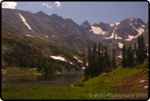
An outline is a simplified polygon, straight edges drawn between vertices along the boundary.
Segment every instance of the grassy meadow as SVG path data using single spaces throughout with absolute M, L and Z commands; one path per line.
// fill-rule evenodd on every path
M 148 89 L 144 89 L 143 87 L 148 84 L 148 73 L 147 69 L 148 63 L 146 60 L 145 64 L 141 65 L 131 68 L 122 68 L 114 69 L 112 72 L 106 73 L 104 76 L 102 72 L 102 74 L 96 77 L 91 78 L 89 77 L 82 76 L 80 80 L 75 82 L 74 85 L 74 86 L 59 87 L 55 86 L 47 86 L 49 87 L 36 86 L 30 85 L 32 86 L 8 86 L 2 89 L 2 94 L 1 92 L 2 98 L 3 100 L 10 99 L 148 99 Z M 146 82 L 142 84 L 138 83 L 143 79 L 147 81 Z M 133 95 L 133 97 L 129 96 L 124 96 L 127 94 Z M 118 94 L 118 96 L 114 96 L 113 94 Z M 119 96 L 119 94 L 125 95 L 123 96 Z M 139 94 L 144 94 L 140 96 L 139 95 Z

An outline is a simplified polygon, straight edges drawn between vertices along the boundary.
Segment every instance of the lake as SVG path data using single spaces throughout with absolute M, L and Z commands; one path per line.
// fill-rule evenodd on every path
M 72 84 L 76 82 L 78 79 L 79 81 L 82 74 L 83 74 L 84 70 L 80 70 L 82 71 L 78 71 L 64 72 L 59 74 L 43 75 L 22 76 L 7 76 L 2 78 L 2 83 L 1 87 L 4 88 L 2 87 L 6 87 L 6 85 L 34 85 L 49 86 L 70 86 L 70 84 Z

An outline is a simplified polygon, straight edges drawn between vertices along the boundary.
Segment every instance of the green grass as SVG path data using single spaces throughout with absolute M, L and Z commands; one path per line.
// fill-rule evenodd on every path
M 118 87 L 117 84 L 118 83 L 123 80 L 128 78 L 131 79 L 131 77 L 134 81 L 133 75 L 138 73 L 144 75 L 141 75 L 141 77 L 146 76 L 148 77 L 148 71 L 146 74 L 142 72 L 145 71 L 145 67 L 147 70 L 148 66 L 148 59 L 144 61 L 145 62 L 141 65 L 139 65 L 139 68 L 136 68 L 137 66 L 130 68 L 115 69 L 111 72 L 107 73 L 103 77 L 103 73 L 100 75 L 96 77 L 91 78 L 90 76 L 84 77 L 86 76 L 82 76 L 80 80 L 75 82 L 73 87 L 68 86 L 66 87 L 49 86 L 45 87 L 35 85 L 27 86 L 7 86 L 4 88 L 2 88 L 2 98 L 3 100 L 8 99 L 120 99 L 117 97 L 113 97 L 106 95 L 109 94 L 118 94 L 117 90 L 116 88 Z M 130 94 L 134 94 L 139 93 L 141 92 L 130 92 Z M 141 70 L 142 68 L 142 71 Z
M 39 73 L 37 69 L 35 70 L 29 70 L 28 68 L 24 68 L 12 67 L 8 67 L 4 70 L 6 70 L 6 74 L 12 75 L 17 74 L 30 74 L 31 75 L 35 73 Z
M 131 75 L 135 73 L 139 72 L 139 69 L 133 68 L 129 68 L 125 69 L 117 69 L 111 72 L 110 72 L 103 76 L 101 75 L 98 76 L 93 78 L 89 78 L 88 80 L 84 81 L 85 76 L 81 76 L 83 77 L 78 81 L 76 82 L 74 87 L 63 87 L 51 86 L 47 87 L 37 86 L 8 86 L 2 89 L 2 99 L 114 99 L 106 95 L 106 94 L 111 93 L 113 94 L 117 93 L 113 87 L 115 86 L 113 85 L 119 81 L 119 80 Z M 105 94 L 105 95 L 105 96 L 101 96 L 100 94 Z

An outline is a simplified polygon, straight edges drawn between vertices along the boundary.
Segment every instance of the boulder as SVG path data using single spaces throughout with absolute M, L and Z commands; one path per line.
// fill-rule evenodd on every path
M 71 84 L 69 85 L 72 87 L 75 85 Z
M 146 81 L 147 80 L 141 80 L 140 83 L 142 83 Z
M 105 74 L 104 72 L 102 76 L 106 75 L 106 71 Z
M 148 89 L 148 86 L 144 86 L 144 89 Z
M 2 68 L 1 75 L 4 76 L 6 75 L 6 71 L 3 69 Z

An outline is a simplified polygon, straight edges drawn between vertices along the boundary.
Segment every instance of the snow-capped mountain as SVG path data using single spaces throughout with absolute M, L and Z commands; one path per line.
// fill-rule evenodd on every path
M 100 42 L 104 45 L 106 45 L 110 48 L 108 49 L 111 53 L 112 48 L 115 48 L 118 52 L 119 55 L 121 49 L 123 45 L 123 41 L 132 42 L 130 41 L 134 40 L 140 35 L 144 33 L 148 33 L 149 31 L 145 32 L 148 28 L 148 24 L 145 24 L 140 18 L 134 19 L 136 18 L 129 18 L 119 22 L 108 24 L 102 22 L 93 24 L 94 25 L 90 25 L 88 21 L 86 20 L 80 25 L 79 25 L 69 18 L 68 19 L 64 19 L 64 18 L 55 14 L 49 15 L 48 15 L 41 11 L 36 13 L 35 14 L 28 11 L 24 11 L 15 9 L 2 9 L 2 18 L 1 16 L 2 22 L 2 29 L 10 31 L 10 32 L 20 34 L 29 37 L 34 37 L 42 39 L 52 43 L 56 45 L 61 46 L 75 50 L 85 52 L 87 52 L 89 44 L 92 48 L 94 45 L 94 43 L 98 43 Z M 147 43 L 149 41 L 145 41 L 147 45 Z
M 86 20 L 86 24 L 84 21 L 80 26 L 84 28 L 88 31 L 94 33 L 92 34 L 96 34 L 104 36 L 105 39 L 125 39 L 127 41 L 131 41 L 132 39 L 137 37 L 143 33 L 146 26 L 146 24 L 139 18 L 135 19 L 133 18 L 129 18 L 131 19 L 126 19 L 122 21 L 116 23 L 110 24 L 106 24 L 102 22 L 93 24 L 92 26 L 89 26 L 89 24 Z

